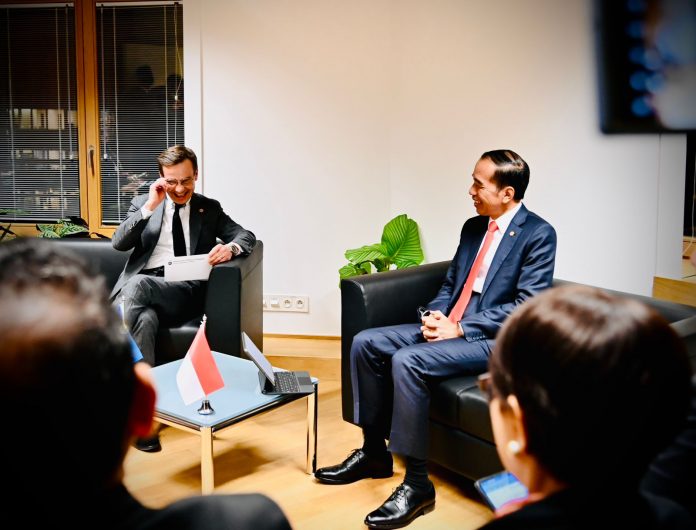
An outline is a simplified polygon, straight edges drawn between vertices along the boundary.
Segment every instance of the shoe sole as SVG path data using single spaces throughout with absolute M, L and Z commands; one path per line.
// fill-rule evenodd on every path
M 415 513 L 413 517 L 408 520 L 399 523 L 391 524 L 370 524 L 366 521 L 363 522 L 368 528 L 372 528 L 380 530 L 392 530 L 405 527 L 412 523 L 417 517 L 425 515 L 431 512 L 435 509 L 435 499 L 433 499 L 432 502 L 422 507 L 419 511 Z
M 367 478 L 376 479 L 389 478 L 393 476 L 393 470 L 388 473 L 373 474 L 369 476 L 357 478 L 354 480 L 349 481 L 338 479 L 332 479 L 320 478 L 315 476 L 315 480 L 316 480 L 320 483 L 330 485 L 344 485 L 353 483 Z

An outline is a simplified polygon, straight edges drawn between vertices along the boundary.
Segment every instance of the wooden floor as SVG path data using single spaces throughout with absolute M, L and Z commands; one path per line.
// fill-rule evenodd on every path
M 403 465 L 397 460 L 395 467 L 395 476 L 389 479 L 367 480 L 344 486 L 320 485 L 305 470 L 306 400 L 300 400 L 229 428 L 215 438 L 215 493 L 261 492 L 273 498 L 286 513 L 294 529 L 362 529 L 365 515 L 380 505 L 403 479 Z M 288 369 L 305 369 L 319 379 L 318 467 L 339 463 L 354 448 L 359 447 L 362 441 L 359 429 L 341 420 L 340 385 L 340 341 L 331 339 L 265 338 L 264 350 L 274 365 Z M 160 433 L 163 447 L 160 453 L 144 453 L 131 448 L 125 461 L 125 485 L 140 501 L 149 506 L 159 507 L 178 499 L 200 493 L 200 437 L 166 426 Z M 437 487 L 436 511 L 418 519 L 408 527 L 415 530 L 456 528 L 464 530 L 477 528 L 491 518 L 491 513 L 480 501 L 470 482 L 442 468 L 433 465 L 430 469 L 431 478 Z

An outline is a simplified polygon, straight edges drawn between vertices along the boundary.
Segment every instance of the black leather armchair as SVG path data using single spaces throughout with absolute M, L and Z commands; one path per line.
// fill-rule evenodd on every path
M 262 307 L 263 285 L 263 242 L 257 241 L 255 248 L 248 256 L 241 256 L 213 268 L 208 283 L 204 310 L 207 316 L 206 335 L 212 350 L 241 357 L 241 331 L 245 331 L 261 349 L 263 342 L 263 318 Z M 108 239 L 66 238 L 54 240 L 82 256 L 100 273 L 104 276 L 109 290 L 113 287 L 127 260 L 128 253 L 115 250 Z M 200 317 L 179 327 L 159 329 L 156 343 L 157 363 L 160 364 L 181 358 L 185 355 L 200 325 Z
M 345 421 L 353 422 L 352 395 L 349 354 L 353 337 L 362 329 L 417 321 L 416 308 L 429 302 L 438 291 L 449 265 L 448 261 L 411 268 L 349 278 L 341 282 L 342 410 Z M 486 398 L 478 390 L 476 376 L 463 376 L 445 380 L 432 385 L 429 432 L 429 459 L 473 480 L 503 469 L 495 449 Z M 650 305 L 665 317 L 685 340 L 693 363 L 696 367 L 696 308 L 643 296 L 607 290 L 614 294 L 636 298 Z M 573 283 L 554 279 L 554 285 Z

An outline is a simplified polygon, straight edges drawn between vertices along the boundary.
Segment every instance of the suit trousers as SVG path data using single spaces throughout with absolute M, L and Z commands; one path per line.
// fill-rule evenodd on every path
M 488 359 L 494 340 L 467 341 L 463 338 L 458 338 L 428 342 L 423 338 L 419 323 L 413 323 L 363 330 L 354 337 L 350 355 L 355 421 L 359 426 L 381 431 L 385 439 L 389 438 L 389 450 L 395 453 L 426 460 L 428 448 L 428 423 L 430 399 L 429 384 L 444 378 L 460 375 L 482 373 L 487 369 Z
M 114 302 L 123 303 L 124 321 L 143 356 L 143 360 L 154 367 L 155 363 L 155 345 L 157 333 L 160 324 L 168 327 L 181 325 L 198 316 L 202 315 L 204 307 L 205 289 L 207 282 L 195 281 L 167 282 L 161 277 L 137 274 L 127 280 Z

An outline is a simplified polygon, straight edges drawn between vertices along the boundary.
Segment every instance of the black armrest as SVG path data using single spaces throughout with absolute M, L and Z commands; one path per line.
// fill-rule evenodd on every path
M 212 350 L 241 357 L 241 332 L 245 331 L 259 348 L 263 348 L 263 316 L 262 312 L 263 284 L 263 243 L 258 240 L 250 255 L 238 257 L 228 262 L 214 266 L 209 277 L 205 305 L 205 313 L 207 317 L 206 334 Z
M 402 323 L 417 322 L 417 307 L 431 302 L 441 286 L 450 262 L 446 261 L 410 268 L 353 277 L 341 281 L 341 302 L 342 306 L 341 325 L 341 364 L 343 419 L 353 422 L 352 397 L 352 388 L 350 374 L 350 359 L 349 355 L 353 337 L 359 332 L 365 329 Z

